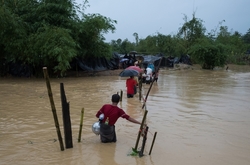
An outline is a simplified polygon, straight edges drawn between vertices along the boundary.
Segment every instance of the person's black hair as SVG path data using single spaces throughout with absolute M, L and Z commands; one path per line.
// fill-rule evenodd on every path
M 112 102 L 118 103 L 120 100 L 120 96 L 117 94 L 113 94 L 112 97 Z

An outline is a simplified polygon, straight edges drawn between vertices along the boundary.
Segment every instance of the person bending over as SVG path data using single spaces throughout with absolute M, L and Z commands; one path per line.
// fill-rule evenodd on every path
M 100 110 L 96 113 L 96 117 L 99 118 L 99 117 L 102 113 L 104 116 L 103 120 L 100 121 L 100 139 L 102 143 L 115 142 L 117 141 L 115 128 L 115 124 L 117 121 L 119 117 L 120 117 L 124 118 L 133 123 L 137 124 L 141 124 L 140 122 L 131 117 L 125 113 L 123 109 L 120 108 L 116 105 L 118 104 L 120 100 L 120 96 L 117 94 L 113 94 L 111 99 L 112 103 L 113 104 L 106 104 L 102 106 Z

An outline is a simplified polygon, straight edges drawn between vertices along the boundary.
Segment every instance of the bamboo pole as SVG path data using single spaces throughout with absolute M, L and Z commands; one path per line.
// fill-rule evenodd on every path
M 70 113 L 70 109 L 69 102 L 67 102 L 67 100 L 65 92 L 63 83 L 60 83 L 61 102 L 62 104 L 62 115 L 64 130 L 64 135 L 65 147 L 66 149 L 71 148 L 73 148 L 72 131 L 71 124 Z
M 151 89 L 154 82 L 154 77 L 150 85 L 150 88 L 149 88 L 145 98 L 145 101 L 142 107 L 142 109 L 143 109 L 147 100 L 147 98 Z M 159 63 L 155 71 L 159 69 L 162 59 L 163 58 L 161 58 Z
M 143 155 L 145 147 L 147 138 L 147 134 L 148 130 L 149 127 L 147 126 L 144 132 L 143 140 L 141 150 L 139 151 L 139 155 L 141 158 L 144 154 Z
M 145 110 L 146 108 L 147 110 L 146 105 L 145 98 L 143 96 L 142 94 L 142 97 Z
M 120 92 L 120 101 L 122 101 L 123 93 L 122 89 Z
M 152 143 L 150 148 L 149 155 L 151 155 L 151 153 L 155 140 L 157 133 L 158 132 L 155 132 Z
M 47 67 L 43 67 L 43 71 L 45 79 L 46 79 L 46 83 L 48 92 L 48 94 L 50 101 L 52 111 L 54 119 L 55 125 L 57 132 L 58 137 L 60 144 L 61 151 L 65 150 L 64 149 L 64 147 L 62 138 L 61 134 L 58 120 L 55 106 L 53 98 L 53 96 L 50 83 L 48 74 L 47 69 Z
M 81 112 L 80 125 L 79 133 L 78 138 L 78 142 L 81 142 L 81 138 L 82 130 L 83 122 L 84 112 L 84 108 L 82 108 Z
M 154 82 L 154 77 L 151 83 L 145 98 L 144 101 L 142 108 L 142 110 L 145 106 L 147 99 L 147 98 L 152 87 Z
M 141 78 L 139 82 L 139 99 L 141 102 L 142 94 L 142 74 L 141 76 L 140 74 Z
M 140 129 L 138 133 L 137 139 L 134 150 L 137 151 L 138 146 L 141 134 L 141 130 L 143 129 L 144 123 L 145 122 L 148 111 L 146 109 L 141 123 Z

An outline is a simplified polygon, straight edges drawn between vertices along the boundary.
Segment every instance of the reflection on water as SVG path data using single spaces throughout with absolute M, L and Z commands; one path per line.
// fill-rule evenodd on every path
M 199 165 L 210 164 L 218 164 L 222 165 L 235 164 L 248 165 L 250 161 L 249 155 L 250 151 L 250 111 L 249 107 L 250 89 L 250 66 L 230 66 L 228 71 L 222 70 L 207 71 L 198 69 L 190 70 L 181 70 L 175 71 L 161 68 L 158 82 L 154 83 L 146 103 L 146 109 L 148 110 L 147 121 L 149 128 L 147 143 L 145 149 L 145 156 L 141 158 L 127 155 L 135 144 L 138 132 L 140 127 L 123 119 L 119 119 L 116 125 L 118 143 L 106 144 L 100 143 L 99 138 L 91 130 L 91 125 L 97 121 L 95 114 L 103 104 L 110 103 L 112 94 L 122 91 L 126 97 L 125 78 L 114 76 L 68 78 L 60 79 L 50 79 L 53 94 L 62 134 L 63 134 L 61 106 L 60 99 L 60 83 L 64 83 L 65 92 L 70 105 L 73 139 L 73 149 L 60 150 L 46 87 L 45 79 L 25 79 L 21 78 L 0 79 L 0 164 L 18 164 L 22 165 L 45 164 L 63 164 L 67 165 L 86 164 L 108 164 L 152 164 L 156 165 L 163 164 L 177 165 L 182 164 Z M 142 103 L 136 94 L 135 98 L 127 99 L 125 96 L 119 104 L 127 113 L 138 120 L 142 120 L 143 114 Z M 84 117 L 82 135 L 82 141 L 78 144 L 78 136 L 81 111 L 84 107 Z M 155 131 L 157 135 L 151 156 L 148 155 Z M 143 84 L 143 91 L 144 98 L 149 88 L 149 85 Z M 139 150 L 141 145 L 140 141 Z

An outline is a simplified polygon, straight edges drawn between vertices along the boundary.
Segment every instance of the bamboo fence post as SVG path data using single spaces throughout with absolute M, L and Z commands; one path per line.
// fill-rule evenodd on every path
M 141 134 L 141 130 L 143 129 L 143 127 L 148 111 L 146 109 L 144 115 L 142 122 L 141 123 L 140 129 L 138 133 L 137 139 L 134 150 L 137 151 L 138 145 L 140 138 Z
M 58 137 L 60 144 L 61 151 L 65 150 L 64 149 L 63 141 L 62 138 L 59 125 L 58 119 L 55 106 L 53 98 L 53 96 L 50 83 L 48 74 L 47 69 L 47 67 L 43 67 L 43 71 L 45 79 L 46 79 L 46 83 L 48 92 L 48 94 L 50 101 L 52 111 L 54 119 L 55 125 L 57 132 Z
M 143 155 L 145 147 L 147 138 L 147 134 L 148 130 L 149 127 L 147 126 L 144 132 L 143 140 L 141 149 L 139 153 L 139 155 L 141 158 L 144 154 Z
M 120 101 L 122 101 L 123 93 L 122 89 L 120 92 Z
M 142 94 L 142 97 L 145 110 L 146 108 L 147 110 L 146 105 L 145 98 L 143 96 Z
M 150 148 L 149 155 L 151 155 L 151 153 L 155 140 L 157 133 L 158 132 L 155 132 L 152 143 Z
M 63 83 L 60 83 L 61 102 L 62 106 L 62 116 L 64 129 L 64 133 L 65 147 L 66 149 L 71 148 L 73 148 L 72 131 L 71 124 L 70 113 L 70 109 L 69 102 L 67 102 L 67 100 L 65 92 Z
M 142 76 L 141 74 L 141 78 L 139 82 L 139 99 L 141 102 L 142 94 Z
M 79 132 L 78 141 L 79 143 L 81 140 L 81 136 L 83 123 L 84 112 L 84 108 L 82 108 L 81 113 L 80 126 Z
M 144 101 L 142 108 L 142 110 L 145 106 L 147 99 L 148 96 L 154 82 L 154 77 L 151 83 L 145 98 Z
M 142 109 L 143 109 L 147 100 L 147 98 L 151 89 L 154 82 L 154 77 L 150 85 L 150 89 L 149 87 L 147 94 L 145 98 L 145 101 L 142 107 Z M 158 70 L 160 66 L 162 60 L 162 56 L 161 58 L 156 70 Z

